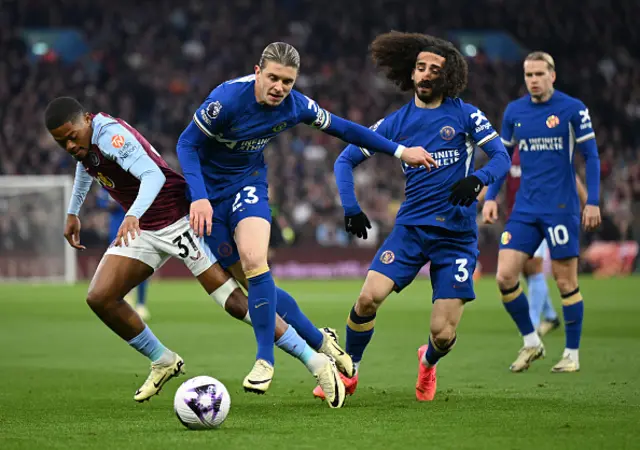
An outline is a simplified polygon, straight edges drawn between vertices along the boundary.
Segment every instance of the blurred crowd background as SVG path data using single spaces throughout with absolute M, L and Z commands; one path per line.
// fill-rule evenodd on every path
M 498 130 L 506 103 L 524 93 L 521 57 L 532 50 L 545 50 L 555 57 L 558 75 L 557 88 L 581 99 L 589 108 L 596 132 L 601 161 L 603 227 L 583 242 L 637 240 L 640 235 L 640 71 L 640 29 L 634 22 L 640 15 L 640 2 L 633 0 L 584 0 L 578 4 L 568 0 L 441 0 L 396 2 L 385 0 L 316 1 L 306 0 L 278 0 L 214 2 L 200 0 L 137 2 L 119 0 L 0 0 L 0 175 L 73 174 L 74 162 L 50 139 L 42 124 L 42 111 L 49 100 L 60 95 L 76 96 L 91 111 L 104 111 L 127 120 L 146 136 L 174 169 L 179 167 L 175 154 L 175 141 L 209 91 L 222 81 L 252 72 L 265 44 L 281 39 L 297 46 L 302 56 L 302 68 L 296 87 L 333 113 L 368 126 L 411 98 L 401 94 L 372 67 L 367 46 L 377 34 L 393 29 L 428 33 L 454 40 L 468 57 L 471 78 L 463 99 L 480 107 Z M 357 244 L 343 232 L 343 217 L 333 176 L 333 162 L 344 146 L 343 142 L 301 125 L 272 142 L 265 153 L 270 166 L 272 204 L 287 245 L 319 245 L 323 246 L 378 245 L 390 229 L 403 195 L 404 181 L 400 166 L 383 156 L 370 160 L 357 170 L 358 199 L 374 223 L 373 237 Z M 84 242 L 91 247 L 107 245 L 107 213 L 91 195 L 83 210 Z M 0 251 L 7 246 L 6 236 L 25 219 L 5 212 L 0 217 Z M 496 245 L 501 226 L 482 227 L 483 245 Z M 72 42 L 65 51 L 59 51 L 61 36 Z M 578 157 L 578 171 L 584 179 L 584 166 Z M 484 164 L 484 155 L 479 150 L 476 164 Z M 504 51 L 509 43 L 521 51 Z

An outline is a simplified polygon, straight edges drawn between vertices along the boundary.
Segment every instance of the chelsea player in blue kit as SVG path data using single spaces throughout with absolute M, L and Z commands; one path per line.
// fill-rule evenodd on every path
M 332 354 L 340 371 L 350 376 L 354 374 L 351 359 L 338 348 L 335 340 L 315 328 L 301 312 L 293 298 L 275 285 L 267 263 L 271 215 L 268 202 L 267 169 L 263 155 L 264 147 L 278 134 L 300 123 L 304 123 L 349 142 L 394 155 L 410 165 L 425 166 L 435 162 L 422 147 L 407 148 L 394 143 L 366 128 L 331 114 L 312 100 L 293 89 L 301 60 L 296 49 L 289 44 L 278 42 L 267 45 L 253 74 L 226 82 L 215 88 L 195 113 L 191 122 L 180 137 L 177 148 L 178 156 L 188 183 L 191 202 L 190 220 L 198 235 L 207 235 L 207 243 L 222 265 L 248 287 L 249 309 L 258 347 L 255 365 L 243 383 L 246 391 L 263 393 L 269 388 L 274 372 L 274 328 L 276 312 L 292 325 L 311 346 L 317 349 L 323 346 L 336 349 Z M 340 382 L 333 399 L 327 399 L 331 407 L 341 407 L 344 399 L 344 386 Z
M 600 224 L 599 193 L 600 166 L 594 131 L 588 109 L 581 101 L 554 89 L 553 84 L 556 78 L 554 59 L 549 54 L 542 52 L 532 52 L 524 61 L 525 81 L 529 94 L 509 104 L 504 113 L 501 138 L 508 147 L 518 145 L 522 171 L 521 182 L 513 210 L 502 234 L 498 261 L 497 280 L 505 307 L 517 326 L 524 339 L 524 345 L 510 368 L 514 373 L 526 370 L 532 362 L 544 356 L 545 349 L 531 322 L 528 301 L 518 281 L 522 268 L 544 238 L 548 241 L 552 263 L 552 271 L 561 295 L 565 326 L 566 344 L 561 360 L 552 368 L 552 372 L 575 372 L 580 369 L 578 353 L 582 329 L 584 306 L 578 283 L 578 270 L 580 210 L 573 159 L 576 148 L 584 156 L 586 167 L 587 201 L 582 214 L 582 225 L 585 230 L 595 229 Z M 502 184 L 501 180 L 488 188 L 483 213 L 485 219 L 497 216 L 497 205 L 494 200 Z
M 364 350 L 372 338 L 377 310 L 393 291 L 399 292 L 412 282 L 422 267 L 429 262 L 433 291 L 429 342 L 418 350 L 419 370 L 415 396 L 421 401 L 433 400 L 436 389 L 436 363 L 451 350 L 456 341 L 456 331 L 465 303 L 474 300 L 473 276 L 477 255 L 476 199 L 482 188 L 506 174 L 510 166 L 510 159 L 504 146 L 485 115 L 477 108 L 457 98 L 466 86 L 468 69 L 464 58 L 450 42 L 426 35 L 394 32 L 378 36 L 371 45 L 372 58 L 377 65 L 387 69 L 387 77 L 405 91 L 414 91 L 414 98 L 403 107 L 376 123 L 372 129 L 389 139 L 427 148 L 437 163 L 431 170 L 401 166 L 406 178 L 405 199 L 398 212 L 393 230 L 379 249 L 371 265 L 360 294 L 348 317 L 346 329 L 346 348 L 356 367 L 356 375 L 350 379 L 343 378 L 348 394 L 352 394 L 357 383 L 358 369 Z M 340 197 L 345 213 L 345 226 L 348 232 L 366 239 L 369 220 L 358 204 L 354 190 L 353 169 L 373 155 L 373 151 L 362 146 L 349 145 L 334 164 Z M 474 149 L 477 144 L 491 159 L 483 168 L 474 171 Z M 320 387 L 315 387 L 314 396 L 324 397 Z

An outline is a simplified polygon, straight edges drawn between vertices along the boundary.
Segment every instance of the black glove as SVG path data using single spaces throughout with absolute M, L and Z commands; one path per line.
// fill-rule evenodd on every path
M 481 191 L 483 184 L 478 177 L 471 175 L 456 182 L 450 189 L 451 193 L 448 200 L 454 205 L 468 207 L 475 201 Z
M 350 233 L 366 240 L 368 236 L 367 229 L 371 229 L 371 224 L 368 218 L 364 212 L 359 213 L 354 215 L 349 216 L 345 216 L 345 230 Z

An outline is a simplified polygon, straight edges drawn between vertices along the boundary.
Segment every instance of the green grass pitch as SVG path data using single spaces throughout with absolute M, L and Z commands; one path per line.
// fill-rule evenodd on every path
M 546 337 L 547 358 L 534 364 L 526 374 L 512 374 L 507 370 L 522 342 L 502 306 L 492 279 L 477 282 L 477 300 L 467 307 L 460 327 L 457 347 L 439 364 L 437 400 L 430 403 L 417 403 L 414 394 L 417 365 L 416 349 L 427 340 L 431 290 L 428 280 L 420 280 L 400 294 L 390 297 L 378 315 L 375 336 L 364 357 L 358 390 L 342 410 L 332 410 L 312 397 L 313 379 L 300 363 L 278 350 L 274 384 L 264 397 L 243 393 L 240 382 L 252 366 L 255 346 L 251 328 L 228 317 L 200 289 L 195 280 L 179 282 L 153 281 L 149 288 L 150 326 L 165 344 L 185 357 L 187 377 L 206 374 L 220 379 L 228 387 L 232 399 L 230 416 L 219 430 L 199 432 L 185 430 L 173 414 L 173 395 L 184 376 L 168 383 L 159 397 L 140 405 L 131 398 L 148 373 L 148 362 L 103 326 L 84 303 L 85 285 L 67 287 L 0 285 L 0 449 L 162 449 L 166 448 L 279 449 L 546 449 L 640 449 L 640 278 L 597 280 L 581 278 L 586 312 L 580 374 L 550 374 L 550 369 L 560 356 L 564 345 L 563 330 Z M 361 286 L 361 281 L 281 282 L 293 294 L 316 325 L 337 327 L 344 344 L 344 322 Z M 554 303 L 559 304 L 553 285 Z

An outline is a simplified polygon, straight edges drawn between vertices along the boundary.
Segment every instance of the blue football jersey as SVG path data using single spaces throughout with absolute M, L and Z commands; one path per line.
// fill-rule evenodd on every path
M 509 147 L 518 146 L 520 158 L 521 174 L 521 181 L 511 217 L 516 217 L 521 214 L 530 215 L 559 214 L 580 214 L 579 198 L 577 193 L 573 160 L 576 145 L 595 138 L 589 111 L 581 101 L 559 91 L 555 91 L 549 101 L 542 103 L 533 103 L 529 94 L 508 104 L 504 114 L 501 136 L 504 144 Z M 589 192 L 596 198 L 598 193 Z
M 414 168 L 402 163 L 402 169 L 406 178 L 405 199 L 397 214 L 396 225 L 425 225 L 441 227 L 453 231 L 463 231 L 476 230 L 476 202 L 468 207 L 454 206 L 448 200 L 450 190 L 454 183 L 473 173 L 487 186 L 506 174 L 510 165 L 510 159 L 496 132 L 489 121 L 479 109 L 458 99 L 446 98 L 439 107 L 432 109 L 418 108 L 413 100 L 401 108 L 375 124 L 372 128 L 385 137 L 406 146 L 422 146 L 430 152 L 438 164 L 438 168 L 429 171 L 422 167 Z M 348 216 L 360 210 L 353 194 L 353 187 L 342 183 L 341 177 L 336 171 L 342 203 Z M 355 166 L 373 154 L 367 149 L 350 146 L 340 155 L 349 158 L 351 166 Z M 474 172 L 474 152 L 476 147 L 491 143 L 482 149 L 491 157 L 491 161 L 481 169 Z
M 266 181 L 266 167 L 263 152 L 268 143 L 278 134 L 300 123 L 304 123 L 324 131 L 331 123 L 331 115 L 314 101 L 293 89 L 281 104 L 275 107 L 262 105 L 255 101 L 255 74 L 239 78 L 228 81 L 218 86 L 213 90 L 194 114 L 193 120 L 200 130 L 210 139 L 198 149 L 204 179 L 209 200 L 215 202 L 236 194 L 249 177 Z

